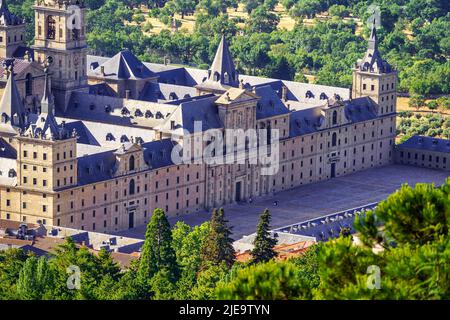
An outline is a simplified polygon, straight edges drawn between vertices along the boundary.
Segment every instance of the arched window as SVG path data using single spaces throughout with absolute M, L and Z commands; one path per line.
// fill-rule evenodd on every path
M 132 154 L 132 156 L 130 156 L 129 161 L 129 170 L 131 171 L 135 170 L 135 158 Z
M 25 83 L 26 89 L 26 96 L 31 96 L 33 93 L 33 79 L 32 74 L 28 73 L 26 76 L 26 85 Z
M 332 124 L 335 125 L 337 124 L 337 111 L 335 111 L 337 110 L 333 111 L 332 120 Z
M 337 142 L 337 134 L 334 132 L 332 135 L 332 145 L 333 147 L 336 146 Z
M 224 74 L 224 83 L 228 84 L 230 81 L 229 75 L 226 71 Z
M 135 194 L 135 183 L 134 179 L 131 179 L 129 183 L 129 195 L 131 195 Z
M 50 39 L 54 40 L 56 35 L 56 22 L 53 16 L 48 16 L 47 21 L 47 39 Z

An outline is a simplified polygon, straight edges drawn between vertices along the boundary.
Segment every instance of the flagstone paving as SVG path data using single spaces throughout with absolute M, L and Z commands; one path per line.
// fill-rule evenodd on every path
M 409 166 L 392 165 L 384 167 L 375 168 L 330 180 L 302 186 L 286 191 L 256 199 L 251 203 L 243 203 L 224 206 L 225 214 L 233 228 L 233 238 L 237 240 L 241 237 L 255 232 L 259 216 L 265 208 L 269 208 L 272 215 L 272 228 L 277 228 L 348 209 L 355 208 L 368 204 L 381 201 L 396 190 L 404 183 L 411 185 L 423 182 L 429 183 L 433 182 L 437 185 L 442 184 L 449 175 L 448 172 Z M 168 219 L 172 225 L 181 219 L 191 226 L 200 224 L 210 219 L 211 212 L 202 211 Z M 119 235 L 139 238 L 143 238 L 145 233 L 145 225 L 137 228 L 121 232 Z M 278 206 L 274 206 L 274 200 L 278 200 Z

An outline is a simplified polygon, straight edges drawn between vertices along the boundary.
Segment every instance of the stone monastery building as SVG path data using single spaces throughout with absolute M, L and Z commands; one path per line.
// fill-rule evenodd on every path
M 85 8 L 78 0 L 37 0 L 35 4 L 35 44 L 29 49 L 24 42 L 25 23 L 10 12 L 5 1 L 0 1 L 0 52 L 2 65 L 0 83 L 4 87 L 0 105 L 0 219 L 4 219 L 102 232 L 112 232 L 135 227 L 148 222 L 154 209 L 161 208 L 169 215 L 187 214 L 292 188 L 301 185 L 333 178 L 369 168 L 392 163 L 394 158 L 397 72 L 379 55 L 376 28 L 371 32 L 366 55 L 354 65 L 352 89 L 332 87 L 242 75 L 237 73 L 226 39 L 222 39 L 209 71 L 169 65 L 142 63 L 130 50 L 124 50 L 109 58 L 88 55 L 84 22 Z M 272 130 L 279 130 L 279 144 L 267 147 L 270 152 L 278 152 L 278 171 L 273 175 L 261 175 L 261 164 L 250 162 L 247 143 L 237 145 L 237 153 L 244 157 L 244 162 L 238 164 L 174 163 L 171 156 L 174 147 L 197 141 L 206 147 L 209 143 L 201 140 L 201 134 L 211 129 L 264 129 L 270 139 Z M 70 5 L 81 6 L 81 27 L 69 30 L 67 21 L 72 15 Z M 196 158 L 202 155 L 193 147 L 183 149 L 183 157 Z M 194 132 L 195 121 L 201 121 L 201 132 Z

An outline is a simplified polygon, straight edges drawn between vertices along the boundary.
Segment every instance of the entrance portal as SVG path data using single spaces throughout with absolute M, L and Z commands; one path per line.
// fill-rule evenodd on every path
M 235 201 L 238 202 L 242 201 L 241 200 L 241 192 L 242 182 L 238 182 L 237 181 L 236 186 Z
M 135 212 L 134 211 L 130 211 L 129 214 L 129 229 L 135 228 L 134 227 L 134 216 Z

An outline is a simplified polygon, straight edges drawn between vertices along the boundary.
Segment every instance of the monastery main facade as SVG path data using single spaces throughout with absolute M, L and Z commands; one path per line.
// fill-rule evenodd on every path
M 176 66 L 142 63 L 130 50 L 124 50 L 111 58 L 88 56 L 84 21 L 85 9 L 78 1 L 38 0 L 35 5 L 35 44 L 28 48 L 24 42 L 25 23 L 10 12 L 5 1 L 0 1 L 0 50 L 2 66 L 0 82 L 4 87 L 0 104 L 0 219 L 4 219 L 102 232 L 112 232 L 135 227 L 148 222 L 154 209 L 161 208 L 169 215 L 189 214 L 278 192 L 306 184 L 325 180 L 393 162 L 395 145 L 397 72 L 380 56 L 375 27 L 370 35 L 367 52 L 354 66 L 352 89 L 332 87 L 242 75 L 237 73 L 226 39 L 222 38 L 210 70 L 201 70 Z M 255 129 L 267 133 L 269 153 L 276 153 L 278 170 L 272 174 L 262 174 L 262 164 L 251 161 L 246 143 L 237 145 L 235 151 L 243 160 L 238 163 L 209 164 L 204 162 L 175 163 L 173 159 L 174 148 L 191 145 L 183 150 L 183 157 L 195 159 L 201 156 L 195 145 L 209 146 L 201 137 L 210 130 L 223 131 L 228 129 L 243 130 Z M 81 23 L 77 28 L 69 28 L 72 17 L 71 5 L 81 6 L 79 12 Z M 278 132 L 279 142 L 270 146 L 272 132 Z M 199 130 L 194 130 L 194 123 L 201 123 Z

